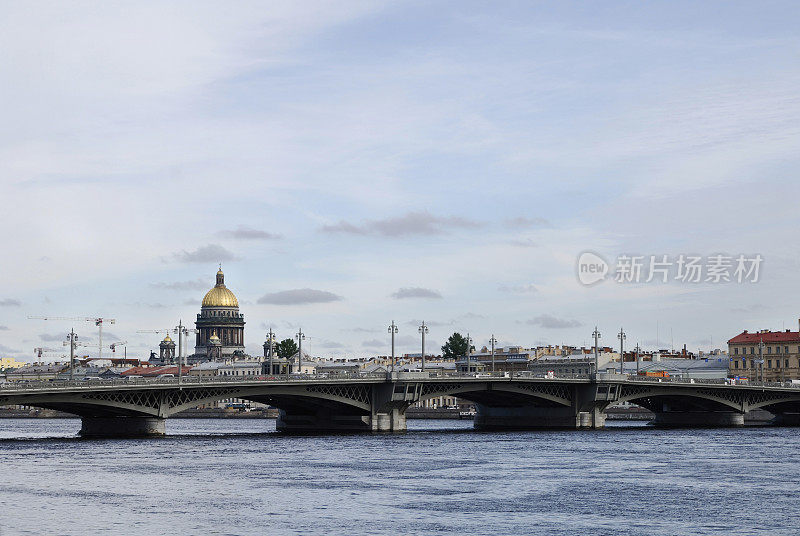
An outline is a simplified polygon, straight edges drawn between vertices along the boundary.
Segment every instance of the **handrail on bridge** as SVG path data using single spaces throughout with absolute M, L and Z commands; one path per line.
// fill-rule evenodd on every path
M 146 386 L 185 387 L 231 383 L 248 384 L 336 381 L 348 382 L 357 381 L 394 380 L 418 380 L 465 379 L 486 380 L 497 379 L 582 380 L 590 380 L 595 376 L 587 374 L 570 374 L 536 373 L 529 371 L 509 371 L 507 372 L 425 372 L 357 373 L 349 372 L 306 374 L 292 374 L 288 379 L 281 375 L 221 376 L 184 376 L 180 379 L 176 378 L 151 378 L 137 377 L 102 379 L 64 380 L 22 380 L 0 383 L 0 393 L 4 393 L 75 388 L 81 388 Z M 760 382 L 744 380 L 641 376 L 613 373 L 600 373 L 598 380 L 619 381 L 630 381 L 640 383 L 698 384 L 782 388 L 793 388 L 800 389 L 800 384 L 789 382 Z

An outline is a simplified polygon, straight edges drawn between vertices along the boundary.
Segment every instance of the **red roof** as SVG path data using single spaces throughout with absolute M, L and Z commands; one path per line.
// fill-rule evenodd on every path
M 729 340 L 728 344 L 758 344 L 762 339 L 764 343 L 789 343 L 800 342 L 800 332 L 794 332 L 788 330 L 780 332 L 774 332 L 770 331 L 750 333 L 745 331 Z

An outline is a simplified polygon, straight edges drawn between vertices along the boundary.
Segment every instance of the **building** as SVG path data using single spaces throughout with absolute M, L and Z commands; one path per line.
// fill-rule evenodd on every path
M 28 365 L 28 363 L 24 362 L 17 361 L 14 357 L 6 357 L 4 358 L 0 358 L 0 370 L 12 369 L 24 367 Z
M 53 380 L 68 366 L 63 363 L 35 363 L 6 371 L 6 378 L 8 382 L 17 381 L 44 381 Z
M 781 381 L 793 379 L 800 379 L 800 329 L 796 331 L 777 331 L 763 330 L 751 333 L 746 330 L 732 338 L 728 342 L 728 373 L 729 377 L 744 377 L 768 381 Z
M 232 291 L 225 286 L 224 277 L 221 267 L 216 275 L 216 285 L 206 293 L 202 301 L 201 310 L 195 322 L 197 331 L 196 338 L 195 355 L 190 357 L 192 362 L 209 360 L 209 352 L 216 353 L 215 359 L 225 359 L 231 356 L 245 356 L 244 332 L 245 319 L 239 311 L 239 305 L 238 300 Z

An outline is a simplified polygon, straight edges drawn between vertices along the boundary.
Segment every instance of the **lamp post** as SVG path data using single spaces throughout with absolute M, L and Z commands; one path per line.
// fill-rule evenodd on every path
M 494 335 L 492 333 L 492 335 L 489 342 L 490 342 L 491 348 L 491 354 L 492 372 L 495 372 L 495 346 L 497 342 L 497 341 Z
M 466 371 L 469 375 L 470 372 L 471 348 L 471 343 L 472 339 L 470 337 L 469 333 L 467 333 L 466 342 L 467 343 L 466 350 Z
M 425 338 L 428 331 L 428 327 L 423 320 L 421 324 L 418 329 L 418 330 L 421 335 L 421 352 L 422 356 L 421 361 L 421 369 L 424 373 L 425 369 Z
M 638 377 L 640 370 L 640 353 L 641 349 L 639 344 L 638 342 L 635 349 L 636 353 L 636 373 L 637 377 Z
M 306 338 L 302 331 L 301 327 L 296 335 L 296 339 L 298 340 L 298 349 L 297 370 L 297 374 L 301 373 L 302 359 L 302 341 Z
M 763 381 L 763 349 L 764 347 L 763 338 L 761 335 L 759 345 L 759 353 L 758 368 L 756 372 L 757 379 L 760 375 L 760 381 Z M 760 374 L 757 373 L 760 372 Z
M 622 328 L 617 336 L 620 341 L 620 374 L 624 373 L 623 365 L 624 367 L 624 342 L 626 338 L 626 334 L 624 332 Z
M 78 335 L 74 331 L 74 327 L 67 336 L 67 340 L 63 342 L 63 346 L 70 346 L 70 380 L 74 380 L 74 370 L 75 352 L 75 348 L 83 344 L 78 342 Z
M 388 328 L 388 331 L 391 335 L 391 373 L 394 373 L 395 365 L 395 336 L 398 332 L 398 328 L 393 320 Z
M 601 336 L 601 335 L 596 326 L 594 331 L 592 335 L 594 339 L 594 370 L 595 378 L 597 377 L 599 366 L 598 342 L 598 340 Z

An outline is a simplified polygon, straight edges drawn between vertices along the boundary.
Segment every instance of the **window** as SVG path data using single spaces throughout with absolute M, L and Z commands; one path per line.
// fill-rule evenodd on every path
M 784 348 L 784 353 L 788 354 L 789 352 L 789 348 L 790 347 L 786 346 Z
M 751 347 L 750 350 L 750 354 L 753 355 L 754 353 L 754 347 Z
M 772 353 L 772 348 L 773 347 L 769 346 L 767 348 L 767 353 L 770 354 Z
M 778 346 L 776 348 L 776 353 L 780 354 L 779 353 L 781 352 L 781 348 L 782 347 Z
M 739 361 L 737 360 L 735 361 L 734 362 L 734 368 L 738 369 L 739 367 Z
M 772 368 L 772 360 L 767 360 L 767 368 Z
M 784 366 L 785 368 L 789 368 L 790 364 L 789 366 L 789 359 L 785 359 Z
M 737 355 L 738 355 L 738 347 L 735 347 L 734 350 L 734 354 Z

